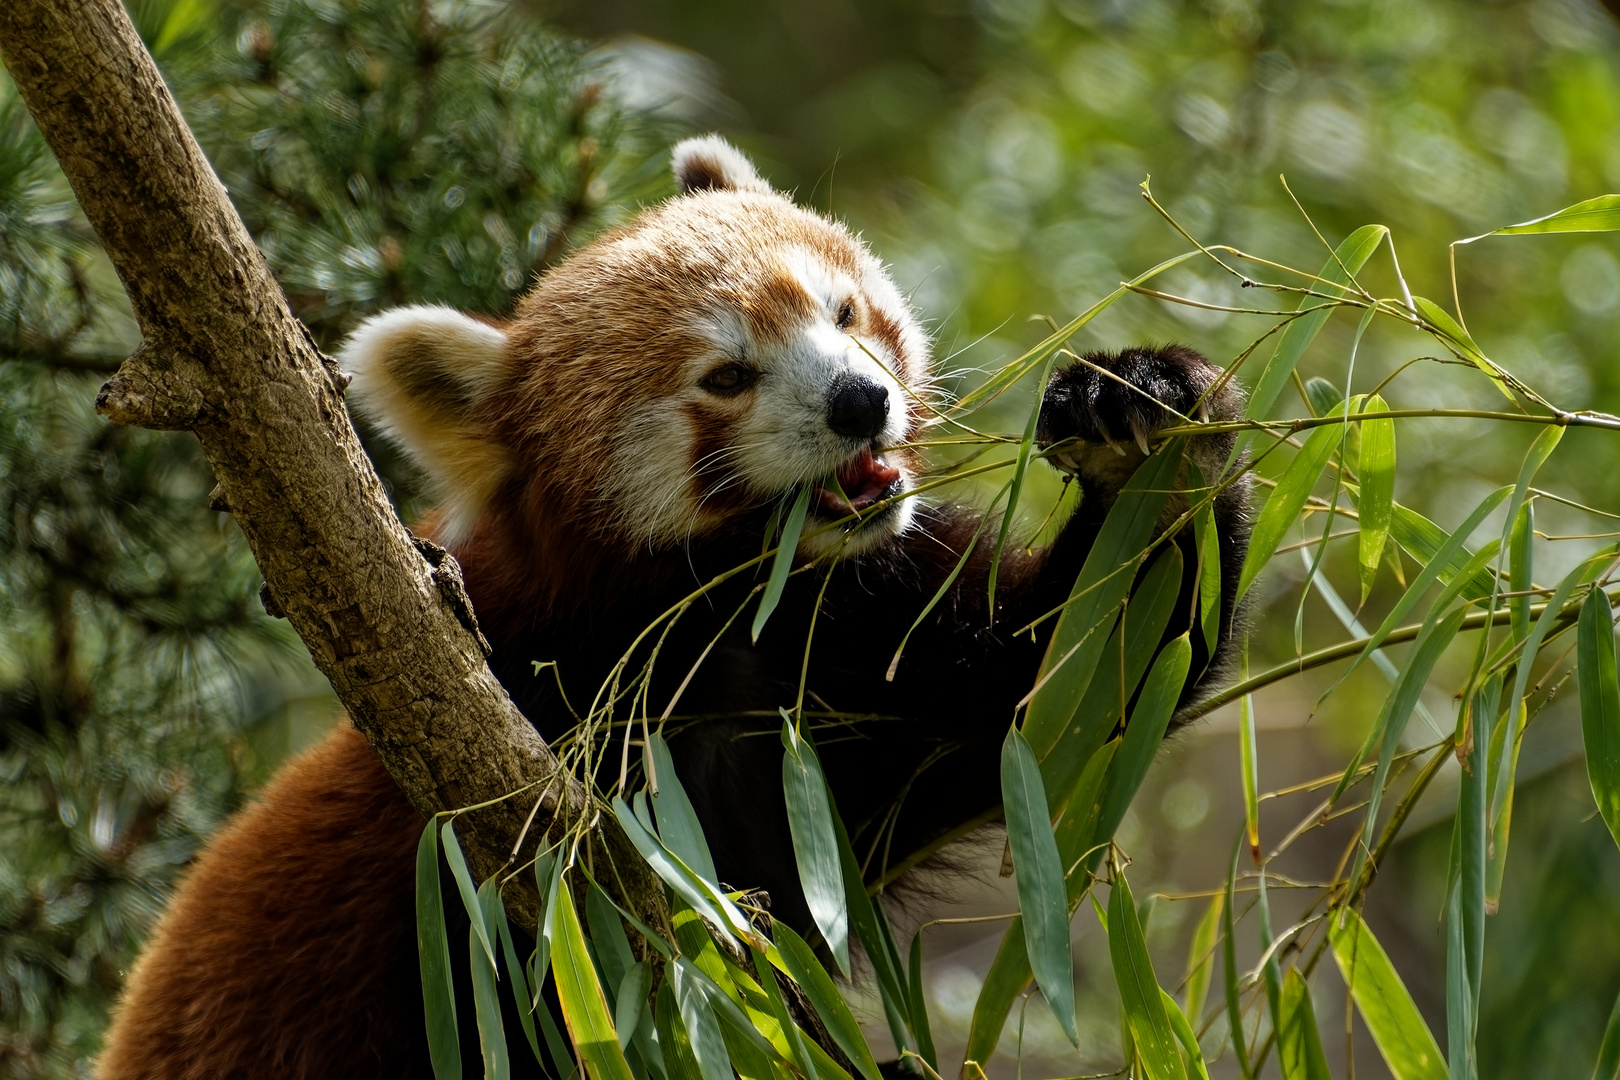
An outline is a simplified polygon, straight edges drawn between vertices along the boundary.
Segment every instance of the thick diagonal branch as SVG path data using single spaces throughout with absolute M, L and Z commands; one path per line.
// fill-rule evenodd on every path
M 145 340 L 102 390 L 97 408 L 119 422 L 195 432 L 219 479 L 217 494 L 236 516 L 266 580 L 267 592 L 298 631 L 351 716 L 414 806 L 425 814 L 482 803 L 539 780 L 549 795 L 528 835 L 596 817 L 584 788 L 566 773 L 490 672 L 453 566 L 430 563 L 397 518 L 351 426 L 341 395 L 346 379 L 312 345 L 191 133 L 118 0 L 8 0 L 0 5 L 0 53 L 121 277 Z M 478 872 L 488 875 L 505 863 L 536 796 L 526 796 L 466 815 L 458 829 Z M 660 925 L 661 891 L 605 815 L 593 830 L 594 841 L 614 864 L 631 904 Z M 509 889 L 509 910 L 526 926 L 536 922 L 532 895 Z

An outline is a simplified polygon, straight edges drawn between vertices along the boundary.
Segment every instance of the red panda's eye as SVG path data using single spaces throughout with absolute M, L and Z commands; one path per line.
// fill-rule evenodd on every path
M 733 396 L 751 387 L 759 379 L 759 371 L 744 364 L 730 363 L 714 369 L 698 384 L 706 391 L 723 396 Z
M 839 330 L 848 330 L 853 324 L 855 317 L 855 309 L 852 302 L 846 302 L 841 308 L 837 316 L 836 325 Z

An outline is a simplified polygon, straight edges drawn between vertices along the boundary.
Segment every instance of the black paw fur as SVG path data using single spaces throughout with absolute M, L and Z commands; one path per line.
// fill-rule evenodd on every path
M 1116 353 L 1095 352 L 1054 374 L 1046 389 L 1037 428 L 1037 440 L 1043 447 L 1074 438 L 1093 443 L 1107 442 L 1124 446 L 1145 441 L 1161 428 L 1181 422 L 1180 417 L 1198 418 L 1194 413 L 1220 418 L 1230 411 L 1232 395 L 1224 388 L 1199 404 L 1221 371 L 1193 349 L 1179 345 L 1129 347 Z

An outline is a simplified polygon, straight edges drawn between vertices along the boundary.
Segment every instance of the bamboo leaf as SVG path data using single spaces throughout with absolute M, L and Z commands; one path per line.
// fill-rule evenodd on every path
M 1110 953 L 1129 1031 L 1148 1074 L 1149 1080 L 1189 1080 L 1165 1007 L 1164 998 L 1153 971 L 1129 886 L 1122 873 L 1115 880 L 1108 904 L 1107 933 Z
M 787 812 L 799 878 L 812 918 L 844 976 L 849 976 L 848 908 L 828 790 L 814 747 L 799 736 L 785 710 L 781 738 L 785 749 L 782 770 Z
M 834 1041 L 867 1080 L 881 1080 L 877 1065 L 856 1021 L 828 975 L 805 942 L 785 924 L 779 923 L 775 926 L 776 948 L 774 958 L 804 991 Z
M 1454 351 L 1472 363 L 1490 378 L 1492 382 L 1509 401 L 1517 404 L 1517 400 L 1505 380 L 1501 369 L 1488 359 L 1466 330 L 1452 316 L 1436 303 L 1420 296 L 1414 298 L 1414 304 L 1421 315 L 1438 331 L 1437 336 Z
M 1458 244 L 1468 244 L 1490 236 L 1580 232 L 1607 232 L 1620 230 L 1620 195 L 1610 194 L 1589 199 L 1540 218 L 1500 228 L 1489 233 L 1459 241 Z
M 681 1017 L 675 994 L 673 977 L 664 977 L 656 997 L 655 1020 L 659 1038 L 659 1045 L 670 1080 L 706 1080 L 692 1048 L 691 1041 Z
M 1280 1025 L 1278 1031 L 1279 1064 L 1285 1080 L 1332 1080 L 1321 1043 L 1307 985 L 1297 970 L 1290 968 L 1282 988 Z
M 860 868 L 841 820 L 834 809 L 833 822 L 839 845 L 839 856 L 851 921 L 873 967 L 886 1017 L 897 1048 L 908 1043 L 908 1019 L 904 1016 L 906 996 L 900 960 L 892 945 L 892 935 L 887 932 L 887 923 L 879 903 L 868 894 Z
M 453 819 L 445 822 L 442 833 L 445 857 L 475 932 L 492 966 L 496 963 L 491 941 L 477 896 L 477 891 L 455 833 Z
M 633 1080 L 633 1075 L 618 1040 L 604 994 L 586 946 L 582 928 L 569 891 L 564 887 L 557 890 L 552 929 L 551 960 L 557 994 L 571 1042 L 591 1080 Z M 728 1069 L 723 1076 L 709 1077 L 705 1073 L 705 1080 L 731 1080 Z
M 926 998 L 922 972 L 922 934 L 920 929 L 914 936 L 909 952 L 909 986 L 911 1005 L 912 1029 L 918 1043 L 918 1051 L 931 1069 L 938 1070 L 938 1061 L 927 1013 Z
M 975 1075 L 968 1069 L 968 1062 L 986 1066 L 994 1054 L 1011 1008 L 1031 982 L 1032 977 L 1021 916 L 1010 921 L 975 1002 L 964 1059 L 963 1076 Z
M 1252 859 L 1258 864 L 1261 858 L 1258 798 L 1258 746 L 1252 695 L 1245 694 L 1241 700 L 1239 721 L 1240 779 L 1245 811 L 1245 833 Z M 1248 679 L 1248 641 L 1245 637 L 1242 647 L 1240 665 L 1240 678 Z
M 1195 929 L 1189 950 L 1184 1011 L 1188 1019 L 1195 1023 L 1202 1015 L 1214 967 L 1216 942 L 1222 923 L 1222 916 L 1225 909 L 1225 893 L 1218 893 L 1212 897 Z
M 430 1060 L 437 1080 L 460 1080 L 462 1069 L 446 925 L 438 866 L 438 818 L 430 818 L 419 841 L 416 864 L 417 939 Z
M 1100 745 L 1119 727 L 1124 706 L 1135 696 L 1138 685 L 1154 657 L 1175 610 L 1182 585 L 1183 559 L 1179 546 L 1169 544 L 1153 558 L 1111 632 L 1071 723 L 1041 762 L 1042 778 L 1051 801 L 1067 794 Z
M 1579 684 L 1583 735 L 1590 783 L 1598 808 L 1612 835 L 1620 844 L 1620 687 L 1617 682 L 1613 617 L 1607 596 L 1600 587 L 1592 587 L 1582 606 L 1578 627 L 1577 672 Z
M 698 912 L 723 932 L 731 933 L 750 941 L 758 940 L 758 936 L 732 902 L 710 883 L 698 878 L 685 863 L 663 846 L 660 841 L 644 828 L 640 821 L 619 796 L 611 801 L 615 815 L 629 840 L 658 876 Z
M 1105 780 L 1097 826 L 1090 841 L 1095 845 L 1111 839 L 1147 773 L 1158 748 L 1162 743 L 1186 680 L 1192 658 L 1188 634 L 1184 633 L 1165 646 L 1145 680 L 1140 696 L 1127 724 L 1122 743 Z M 1100 849 L 1093 858 L 1101 857 Z
M 1303 446 L 1286 468 L 1256 519 L 1236 592 L 1240 601 L 1278 547 L 1284 535 L 1296 520 L 1344 435 L 1344 424 L 1329 424 L 1312 429 Z
M 1358 557 L 1361 583 L 1361 602 L 1365 603 L 1373 584 L 1387 544 L 1393 517 L 1393 494 L 1396 466 L 1396 436 L 1394 419 L 1366 419 L 1359 424 L 1360 440 L 1357 475 L 1360 480 Z M 1364 400 L 1360 412 L 1388 412 L 1388 404 L 1376 394 Z
M 1390 532 L 1398 545 L 1426 565 L 1435 559 L 1453 536 L 1434 522 L 1406 506 L 1396 503 Z M 1460 543 L 1449 548 L 1445 560 L 1436 568 L 1434 577 L 1444 584 L 1450 584 L 1472 557 L 1473 551 Z M 1478 570 L 1464 585 L 1461 595 L 1470 600 L 1488 597 L 1496 586 L 1495 577 L 1487 570 Z M 1354 493 L 1358 490 L 1352 485 L 1346 485 Z
M 1620 997 L 1617 997 L 1606 1026 L 1600 1047 L 1597 1061 L 1591 1080 L 1620 1080 Z
M 1451 876 L 1448 921 L 1448 965 L 1447 982 L 1448 1049 L 1452 1080 L 1477 1080 L 1475 1053 L 1475 1029 L 1479 1012 L 1485 928 L 1488 827 L 1489 754 L 1502 688 L 1502 675 L 1492 676 L 1472 694 L 1466 714 L 1470 728 L 1464 747 L 1454 831 L 1457 871 Z
M 1209 1080 L 1208 1068 L 1194 1031 L 1186 1016 L 1172 996 L 1161 989 L 1162 1002 L 1174 1036 L 1182 1048 L 1184 1065 L 1201 1080 Z
M 1241 834 L 1234 844 L 1229 864 L 1222 918 L 1223 922 L 1222 959 L 1225 1003 L 1230 1037 L 1239 1074 L 1245 1080 L 1252 1080 L 1253 1070 L 1249 1058 L 1240 999 L 1240 985 L 1236 961 L 1235 932 L 1235 886 L 1240 852 L 1243 847 L 1245 836 Z
M 739 1036 L 749 1051 L 764 1057 L 766 1062 L 786 1060 L 764 1035 L 724 987 L 712 979 L 698 966 L 679 958 L 674 963 L 683 966 L 683 977 L 691 980 L 706 997 L 714 1014 Z M 732 1053 L 734 1061 L 737 1055 Z
M 1037 761 L 1032 750 L 1016 728 L 1010 728 L 1003 746 L 1001 761 L 1001 780 L 1008 839 L 1012 851 L 1026 946 L 1036 981 L 1053 1013 L 1072 1043 L 1078 1044 L 1078 1032 L 1074 1018 L 1073 967 L 1063 870 L 1049 818 L 1048 805 Z
M 708 881 L 719 881 L 698 817 L 680 780 L 667 744 L 661 732 L 653 731 L 644 748 L 644 769 L 649 777 L 656 777 L 657 787 L 650 799 L 656 818 L 660 841 L 699 876 Z
M 1047 755 L 1062 734 L 1081 702 L 1109 636 L 1108 627 L 1132 586 L 1135 568 L 1148 544 L 1180 471 L 1185 439 L 1172 439 L 1145 460 L 1134 473 L 1112 506 L 1071 590 L 1070 597 L 1054 629 L 1042 663 L 1039 688 L 1030 697 L 1021 732 L 1039 758 Z
M 1015 517 L 1033 446 L 1044 392 L 1059 354 L 1055 349 L 1044 363 L 1039 384 L 1040 392 L 1034 405 L 1029 411 L 1024 432 L 1021 438 L 1005 506 L 987 576 L 988 610 L 993 614 L 995 610 L 995 592 L 1000 562 L 1010 528 Z
M 523 1032 L 536 1061 L 543 1063 L 533 1015 L 539 994 L 531 993 L 524 966 L 519 959 L 505 912 L 502 908 L 495 913 L 486 912 L 486 915 L 498 914 L 494 921 L 507 971 L 511 994 Z
M 773 560 L 767 583 L 752 625 L 751 638 L 756 642 L 770 616 L 778 605 L 794 561 L 812 493 L 812 486 L 807 484 L 801 487 L 784 523 L 776 554 Z
M 704 1080 L 732 1080 L 733 1072 L 731 1059 L 709 998 L 697 981 L 695 967 L 683 959 L 678 958 L 665 968 L 673 985 L 680 1018 L 686 1033 L 689 1047 Z
M 1330 940 L 1335 959 L 1358 1009 L 1395 1080 L 1449 1080 L 1445 1060 L 1410 995 L 1380 945 L 1355 911 L 1344 909 L 1331 919 Z
M 475 928 L 470 928 L 468 935 L 473 993 L 485 1080 L 507 1080 L 510 1076 L 510 1056 L 505 1037 L 497 983 L 498 974 L 495 963 L 482 948 Z M 480 887 L 477 894 L 485 927 L 494 927 L 498 920 L 504 921 L 505 915 L 495 880 L 491 878 Z
M 1220 556 L 1220 541 L 1212 502 L 1195 520 L 1199 555 L 1199 618 L 1205 644 L 1205 655 L 1211 657 L 1215 655 L 1221 627 L 1221 599 L 1223 573 Z
M 1263 420 L 1290 378 L 1304 352 L 1326 323 L 1333 310 L 1323 299 L 1313 296 L 1303 296 L 1298 309 L 1316 308 L 1293 319 L 1283 331 L 1275 349 L 1250 396 L 1248 416 Z M 1313 283 L 1313 287 L 1323 291 L 1331 291 L 1331 285 L 1346 286 L 1350 281 L 1349 275 L 1359 272 L 1389 232 L 1382 225 L 1366 225 L 1354 231 L 1339 244 L 1318 275 L 1324 282 Z
M 617 987 L 637 962 L 631 948 L 617 909 L 598 884 L 592 881 L 586 891 L 585 923 L 607 986 Z
M 793 1020 L 775 973 L 762 950 L 755 948 L 750 950 L 756 974 L 768 999 L 771 1011 L 783 1033 L 794 1063 L 806 1080 L 815 1080 L 816 1074 L 815 1066 L 803 1035 Z

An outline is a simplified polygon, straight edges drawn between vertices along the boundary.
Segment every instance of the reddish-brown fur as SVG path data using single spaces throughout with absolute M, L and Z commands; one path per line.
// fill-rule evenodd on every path
M 375 1077 L 385 1056 L 398 1062 L 401 1045 L 424 1045 L 415 943 L 413 855 L 423 824 L 358 732 L 346 723 L 282 770 L 255 804 L 222 828 L 167 911 L 131 974 L 97 1067 L 100 1080 L 215 1080 L 249 1075 Z M 267 1032 L 295 1036 L 278 1045 L 265 1045 Z

